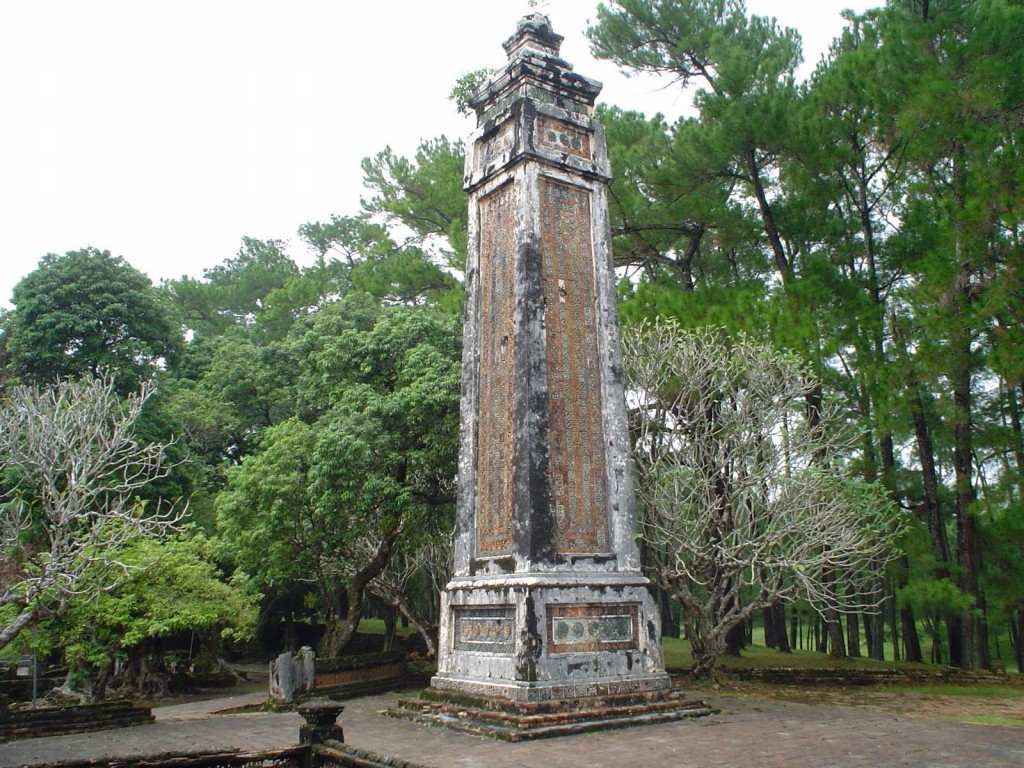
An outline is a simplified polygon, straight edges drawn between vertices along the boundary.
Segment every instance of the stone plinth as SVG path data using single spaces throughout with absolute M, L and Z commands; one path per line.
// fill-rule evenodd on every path
M 442 725 L 457 730 L 484 735 L 513 742 L 583 733 L 593 731 L 653 724 L 705 716 L 717 712 L 703 702 L 685 699 L 682 694 L 663 692 L 643 695 L 595 696 L 538 703 L 509 702 L 505 699 L 490 699 L 448 693 L 430 689 L 417 700 L 407 700 L 388 714 L 424 723 Z
M 669 681 L 662 665 L 657 620 L 651 621 L 654 610 L 642 576 L 606 573 L 565 575 L 555 573 L 453 580 L 443 600 L 441 636 L 447 641 L 447 654 L 439 660 L 439 672 L 431 681 L 432 689 L 521 702 L 535 702 L 669 690 Z

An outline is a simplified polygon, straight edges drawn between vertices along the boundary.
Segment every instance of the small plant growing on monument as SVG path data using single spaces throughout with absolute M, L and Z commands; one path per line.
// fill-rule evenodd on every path
M 695 676 L 708 675 L 724 649 L 727 632 L 759 610 L 780 601 L 806 598 L 819 612 L 874 610 L 878 597 L 867 576 L 895 556 L 899 520 L 881 487 L 844 476 L 843 466 L 856 444 L 839 406 L 826 400 L 809 410 L 808 400 L 818 403 L 820 388 L 796 358 L 744 337 L 730 339 L 718 329 L 683 330 L 674 322 L 660 321 L 626 330 L 623 341 L 641 524 L 644 537 L 655 555 L 649 574 L 681 604 L 687 634 L 692 644 Z

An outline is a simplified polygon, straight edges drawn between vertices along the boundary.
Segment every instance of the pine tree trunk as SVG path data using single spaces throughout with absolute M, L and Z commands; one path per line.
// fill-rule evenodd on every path
M 742 651 L 746 646 L 746 625 L 744 621 L 731 627 L 725 634 L 725 654 L 732 656 L 740 656 Z
M 943 651 L 941 635 L 938 631 L 932 632 L 932 647 L 930 663 L 937 664 L 943 664 Z M 938 615 L 933 615 L 931 622 L 936 630 L 942 621 Z
M 1007 380 L 1005 387 L 1007 394 L 1007 405 L 1010 418 L 1013 452 L 1015 457 L 1016 469 L 1019 477 L 1024 477 L 1024 432 L 1022 432 L 1022 422 L 1020 406 L 1017 395 L 1017 386 Z
M 846 640 L 847 642 L 847 650 L 850 657 L 857 658 L 861 656 L 860 645 L 860 623 L 857 613 L 854 612 L 847 614 Z
M 923 492 L 924 516 L 930 536 L 933 552 L 937 562 L 935 573 L 936 579 L 950 579 L 952 556 L 939 494 L 939 482 L 931 431 L 925 414 L 924 397 L 913 363 L 909 358 L 904 339 L 894 316 L 891 321 L 893 339 L 906 368 L 905 382 L 910 394 L 909 402 L 918 458 L 921 468 Z M 959 665 L 963 656 L 962 645 L 962 626 L 964 622 L 959 614 L 950 611 L 945 617 L 946 633 L 951 665 Z
M 891 582 L 886 578 L 883 583 L 886 594 L 884 606 L 885 614 L 889 623 L 894 651 L 893 660 L 900 661 L 900 637 L 896 606 L 896 598 L 894 590 L 891 589 Z M 872 658 L 881 661 L 885 661 L 884 648 L 884 641 L 877 650 L 877 655 L 873 655 Z M 881 627 L 884 633 L 884 620 Z
M 771 606 L 767 606 L 762 611 L 764 627 L 764 643 L 766 648 L 773 649 L 777 646 L 775 638 L 776 634 L 774 617 Z
M 667 636 L 677 638 L 680 634 L 679 622 L 674 618 L 671 608 L 671 597 L 667 591 L 657 586 L 657 593 L 660 611 L 662 628 L 662 636 Z
M 823 616 L 826 626 L 826 633 L 828 637 L 828 653 L 835 658 L 847 658 L 844 634 L 840 614 L 838 608 L 837 585 L 837 578 L 834 570 L 822 574 L 822 583 L 828 591 L 828 596 L 831 606 L 824 610 Z
M 792 649 L 786 633 L 786 620 L 785 605 L 779 601 L 773 607 L 773 622 L 775 630 L 778 650 L 782 653 L 791 653 Z
M 911 662 L 922 662 L 923 658 L 920 638 L 913 611 L 909 604 L 904 603 L 900 609 L 900 614 L 905 660 Z M 899 577 L 900 581 L 895 591 L 898 595 L 898 589 L 906 586 L 906 582 L 910 567 L 908 555 L 904 554 L 900 559 Z
M 975 598 L 975 607 L 980 596 L 978 583 L 979 563 L 977 520 L 972 507 L 974 501 L 971 428 L 971 411 L 972 405 L 970 365 L 970 335 L 967 328 L 960 327 L 950 346 L 953 359 L 951 375 L 954 390 L 953 449 L 957 543 L 957 558 L 960 569 L 959 586 L 962 593 Z M 959 666 L 964 669 L 974 669 L 978 652 L 975 622 L 970 617 L 961 616 L 961 635 L 962 651 Z
M 954 203 L 953 220 L 957 263 L 961 266 L 950 291 L 951 319 L 953 327 L 948 346 L 951 363 L 949 377 L 953 390 L 953 453 L 957 542 L 957 558 L 960 569 L 959 584 L 962 594 L 974 598 L 974 607 L 984 613 L 984 601 L 980 591 L 979 576 L 981 571 L 977 520 L 973 507 L 975 499 L 971 429 L 973 408 L 972 391 L 972 330 L 970 322 L 970 306 L 974 300 L 973 294 L 971 262 L 973 254 L 968 245 L 971 235 L 968 230 L 966 160 L 966 148 L 959 139 L 954 138 L 952 145 L 952 190 Z M 964 615 L 961 626 L 962 646 L 960 668 L 973 669 L 976 661 L 987 659 L 987 636 L 984 643 L 978 642 L 978 630 L 983 625 Z
M 871 616 L 866 613 L 864 624 L 864 632 L 866 644 L 869 650 L 873 648 L 876 643 L 874 637 L 874 626 L 871 620 Z
M 885 610 L 886 606 L 882 605 L 865 620 L 872 625 L 872 639 L 868 651 L 869 658 L 876 660 L 885 660 L 884 648 L 885 646 Z
M 745 622 L 738 622 L 732 626 L 725 632 L 724 641 L 724 653 L 731 656 L 739 657 L 741 652 L 746 646 L 746 629 Z M 726 607 L 726 612 L 731 611 L 734 607 L 733 599 L 728 599 Z
M 397 635 L 398 613 L 393 607 L 389 606 L 383 610 L 385 627 L 383 648 L 384 652 L 392 650 Z
M 829 654 L 834 658 L 847 658 L 842 624 L 839 612 L 835 608 L 830 608 L 825 611 L 825 616 L 827 627 L 829 650 Z
M 984 592 L 979 587 L 978 594 L 978 604 L 979 612 L 975 620 L 976 624 L 975 626 L 977 641 L 977 656 L 979 666 L 983 669 L 992 669 L 992 662 L 989 645 L 989 637 L 987 611 L 987 604 Z M 981 566 L 981 559 L 979 555 L 979 569 Z
M 1024 674 L 1024 606 L 1015 610 L 1015 641 L 1014 646 L 1015 658 L 1017 666 L 1018 674 Z
M 939 497 L 939 484 L 930 429 L 925 416 L 921 391 L 915 384 L 915 391 L 911 398 L 911 413 L 914 426 L 919 460 L 921 464 L 924 494 L 925 516 L 937 562 L 935 574 L 937 579 L 949 579 L 951 575 L 949 566 L 952 557 Z M 963 620 L 959 614 L 950 611 L 945 619 L 950 664 L 959 665 L 963 656 L 962 635 Z
M 901 608 L 900 612 L 902 629 L 902 634 L 904 645 L 904 660 L 908 662 L 917 663 L 922 662 L 923 658 L 919 635 L 917 629 L 913 611 L 909 604 L 904 604 Z

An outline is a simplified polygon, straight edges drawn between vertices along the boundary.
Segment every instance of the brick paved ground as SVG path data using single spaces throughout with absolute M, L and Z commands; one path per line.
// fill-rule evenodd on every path
M 917 768 L 1021 768 L 1024 764 L 1024 733 L 1021 729 L 963 724 L 919 717 L 878 713 L 854 708 L 751 699 L 733 695 L 705 697 L 723 713 L 693 721 L 513 744 L 382 717 L 379 713 L 397 697 L 393 694 L 350 700 L 341 719 L 348 744 L 439 768 L 601 768 L 614 766 L 778 768 L 809 765 L 843 768 L 910 766 Z M 225 705 L 221 702 L 156 708 L 156 724 L 107 732 L 36 739 L 0 745 L 0 768 L 66 759 L 161 752 L 176 749 L 270 749 L 295 744 L 300 720 L 296 714 L 210 714 Z M 251 697 L 237 697 L 228 706 L 250 703 Z

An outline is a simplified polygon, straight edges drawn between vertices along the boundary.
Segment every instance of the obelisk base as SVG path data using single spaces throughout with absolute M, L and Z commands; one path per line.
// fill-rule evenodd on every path
M 643 574 L 602 571 L 579 571 L 480 576 L 450 582 L 442 598 L 439 668 L 430 685 L 437 691 L 514 702 L 562 701 L 628 694 L 647 694 L 670 691 L 671 685 L 664 668 L 660 640 L 660 623 Z
M 711 714 L 711 707 L 673 691 L 663 663 L 656 610 L 643 575 L 602 571 L 490 575 L 451 581 L 443 596 L 440 636 L 442 651 L 438 672 L 420 699 L 401 700 L 389 715 L 515 741 L 663 722 Z
M 432 688 L 422 692 L 420 699 L 403 699 L 386 712 L 390 716 L 487 736 L 511 742 L 570 735 L 594 731 L 648 725 L 706 716 L 718 712 L 703 702 L 686 699 L 681 693 L 672 691 L 657 691 L 644 694 L 628 694 L 530 702 L 471 696 Z

